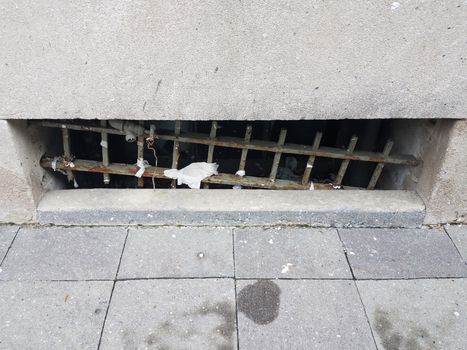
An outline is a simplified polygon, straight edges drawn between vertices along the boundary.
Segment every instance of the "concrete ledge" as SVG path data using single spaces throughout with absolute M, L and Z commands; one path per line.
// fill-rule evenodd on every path
M 275 191 L 253 190 L 181 190 L 119 189 L 100 189 L 86 190 L 64 190 L 48 192 L 40 202 L 38 208 L 38 221 L 42 224 L 73 225 L 126 225 L 130 224 L 159 225 L 259 225 L 286 224 L 345 227 L 416 227 L 422 225 L 425 214 L 424 202 L 413 192 L 399 191 Z

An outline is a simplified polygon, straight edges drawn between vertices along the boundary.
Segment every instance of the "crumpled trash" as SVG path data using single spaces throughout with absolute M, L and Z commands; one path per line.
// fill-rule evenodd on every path
M 164 171 L 164 175 L 169 178 L 177 179 L 177 185 L 185 184 L 192 188 L 199 189 L 202 180 L 212 175 L 217 175 L 218 163 L 195 162 L 179 170 L 175 169 L 169 169 Z
M 135 174 L 136 177 L 141 178 L 144 173 L 146 168 L 150 166 L 149 165 L 148 161 L 147 161 L 142 158 L 138 158 L 137 161 L 136 165 L 139 169 Z

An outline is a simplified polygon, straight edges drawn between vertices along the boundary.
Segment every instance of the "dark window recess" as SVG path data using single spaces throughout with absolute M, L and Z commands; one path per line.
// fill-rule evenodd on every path
M 214 162 L 218 164 L 218 174 L 204 178 L 202 188 L 252 188 L 297 190 L 346 189 L 377 189 L 379 178 L 386 165 L 402 167 L 418 166 L 419 160 L 410 155 L 394 154 L 392 150 L 394 143 L 388 138 L 387 131 L 391 120 L 291 121 L 101 121 L 69 120 L 65 121 L 37 121 L 42 127 L 56 128 L 61 137 L 57 137 L 63 144 L 63 154 L 45 154 L 41 161 L 42 167 L 63 173 L 68 179 L 69 188 L 79 187 L 84 188 L 163 188 L 188 187 L 184 185 L 178 187 L 175 181 L 164 176 L 164 170 L 172 168 L 181 169 L 194 162 Z M 138 159 L 146 161 L 141 178 L 135 176 L 140 169 L 137 165 Z

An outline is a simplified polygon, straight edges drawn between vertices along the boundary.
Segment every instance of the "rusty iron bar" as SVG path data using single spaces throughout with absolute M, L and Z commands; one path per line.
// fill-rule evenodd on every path
M 239 170 L 244 172 L 245 168 L 248 151 L 248 148 L 242 148 L 242 150 L 240 159 Z M 247 125 L 244 138 L 244 143 L 247 144 L 250 142 L 252 133 L 252 125 L 248 124 L 250 125 Z
M 282 152 L 276 152 L 274 156 L 273 162 L 269 178 L 271 181 L 275 181 L 282 154 Z M 277 144 L 280 148 L 283 144 L 284 145 L 287 133 L 287 129 L 281 129 L 280 132 L 279 138 Z
M 339 169 L 336 179 L 334 183 L 337 186 L 341 186 L 344 177 L 347 169 L 350 162 L 350 160 L 346 159 L 344 160 L 343 160 Z M 355 148 L 358 141 L 358 137 L 354 135 L 353 135 L 349 143 L 348 147 L 346 151 L 350 154 L 353 153 Z
M 144 135 L 140 135 L 137 139 L 137 160 L 140 159 L 144 159 L 144 149 L 145 139 Z M 138 187 L 143 188 L 144 186 L 144 178 L 142 177 L 140 178 L 138 178 L 137 185 Z M 142 121 L 141 121 L 138 123 L 142 126 L 144 126 L 144 122 Z
M 179 150 L 180 146 L 180 144 L 178 141 L 174 141 L 173 144 L 172 165 L 172 169 L 177 169 L 178 167 L 178 162 L 180 154 Z M 174 132 L 175 136 L 179 136 L 180 134 L 181 127 L 181 123 L 178 119 L 176 122 L 175 120 L 175 125 Z M 172 180 L 171 184 L 171 188 L 176 188 L 177 186 L 177 180 Z
M 101 143 L 100 143 L 102 150 L 102 161 L 104 166 L 107 166 L 109 163 L 108 142 L 108 135 L 106 132 L 102 132 L 101 135 Z M 104 184 L 109 184 L 110 182 L 110 175 L 105 173 L 103 175 L 103 180 Z M 101 126 L 105 128 L 107 125 L 107 121 L 103 120 L 101 122 Z
M 63 149 L 64 154 L 64 158 L 69 162 L 73 159 L 71 159 L 71 154 L 70 137 L 69 130 L 65 128 L 62 128 Z M 74 181 L 74 176 L 72 170 L 68 169 L 66 172 L 68 181 L 70 182 Z
M 379 153 L 363 151 L 356 151 L 350 154 L 346 150 L 330 147 L 320 147 L 316 150 L 310 145 L 285 144 L 279 147 L 276 143 L 268 141 L 257 140 L 245 143 L 243 139 L 232 137 L 218 137 L 214 140 L 210 140 L 204 134 L 194 133 L 187 133 L 179 136 L 164 130 L 158 132 L 156 138 L 162 140 L 176 141 L 184 143 L 190 143 L 207 145 L 214 144 L 214 146 L 262 151 L 277 153 L 278 152 L 298 155 L 302 155 L 338 159 L 344 159 L 368 162 L 391 164 L 401 164 L 413 166 L 417 166 L 420 162 L 415 157 L 408 155 L 396 155 L 385 157 Z M 125 133 L 115 129 L 103 128 L 92 126 L 69 124 L 43 121 L 38 123 L 44 127 L 65 128 L 72 130 L 77 130 L 95 132 L 106 132 L 110 134 L 125 135 Z M 149 135 L 149 131 L 145 130 L 145 135 Z
M 367 189 L 372 190 L 374 189 L 380 176 L 385 164 L 383 163 L 385 162 L 381 162 L 376 165 L 376 166 L 368 185 Z M 383 157 L 388 157 L 392 149 L 394 143 L 392 140 L 388 140 L 386 143 L 382 153 Z
M 213 141 L 216 137 L 218 126 L 218 125 L 217 121 L 212 121 L 211 125 L 210 136 L 209 134 L 209 139 Z M 210 143 L 208 148 L 207 163 L 212 163 L 213 161 L 214 147 L 216 146 L 212 143 Z M 203 188 L 207 189 L 209 188 L 209 184 L 205 183 L 203 186 Z
M 308 159 L 304 173 L 302 179 L 302 185 L 308 185 L 311 173 L 314 163 L 316 157 L 314 155 L 310 155 Z M 322 136 L 322 132 L 317 132 L 315 135 L 314 141 L 312 147 L 315 151 L 318 149 L 321 142 Z
M 289 190 L 308 190 L 308 186 L 304 186 L 300 183 L 292 181 L 279 179 L 272 181 L 266 178 L 246 176 L 242 177 L 231 174 L 220 174 L 206 178 L 201 182 L 205 183 L 231 185 L 239 185 L 247 187 L 266 189 Z M 105 167 L 101 162 L 96 161 L 76 159 L 73 163 L 74 167 L 71 167 L 69 163 L 64 160 L 60 160 L 56 162 L 56 169 L 67 170 L 73 169 L 75 171 L 97 173 L 106 173 L 110 174 L 134 176 L 138 169 L 135 165 L 118 163 L 112 163 Z M 164 171 L 168 168 L 156 167 L 146 167 L 143 177 L 154 177 L 162 179 L 170 179 L 164 176 Z M 53 158 L 43 157 L 40 163 L 43 168 L 52 168 Z M 318 190 L 333 190 L 332 184 L 317 183 L 313 186 Z M 348 187 L 345 189 L 362 189 L 360 188 Z

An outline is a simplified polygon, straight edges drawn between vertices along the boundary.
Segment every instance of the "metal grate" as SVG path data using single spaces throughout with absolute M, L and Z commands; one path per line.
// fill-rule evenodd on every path
M 412 156 L 391 154 L 394 141 L 388 140 L 381 153 L 355 150 L 358 142 L 358 136 L 352 136 L 346 149 L 320 146 L 323 134 L 318 131 L 314 136 L 312 145 L 302 145 L 290 143 L 286 143 L 287 129 L 281 129 L 277 142 L 258 140 L 252 140 L 253 127 L 247 124 L 243 138 L 233 137 L 217 137 L 218 124 L 215 120 L 211 122 L 211 129 L 209 134 L 181 132 L 181 122 L 176 120 L 174 130 L 156 130 L 153 124 L 149 130 L 144 128 L 143 121 L 138 124 L 144 131 L 137 138 L 137 148 L 136 159 L 143 159 L 144 147 L 154 151 L 155 165 L 146 167 L 142 177 L 165 179 L 164 172 L 167 168 L 157 166 L 157 158 L 154 146 L 158 140 L 173 141 L 172 168 L 177 169 L 180 155 L 180 143 L 198 144 L 208 146 L 207 162 L 212 162 L 215 147 L 221 147 L 237 149 L 241 150 L 238 168 L 244 172 L 249 150 L 271 152 L 274 156 L 269 177 L 240 176 L 233 174 L 221 173 L 203 179 L 204 188 L 208 188 L 209 184 L 236 185 L 248 188 L 255 188 L 289 190 L 328 189 L 362 189 L 342 185 L 350 161 L 358 161 L 376 163 L 375 168 L 366 189 L 374 190 L 385 164 L 391 164 L 413 166 L 419 165 L 419 161 Z M 74 180 L 73 171 L 81 172 L 102 173 L 105 185 L 111 182 L 110 174 L 134 176 L 139 169 L 135 164 L 109 163 L 109 149 L 108 134 L 126 136 L 127 132 L 110 127 L 106 121 L 100 121 L 100 125 L 82 125 L 74 123 L 64 123 L 43 121 L 39 124 L 45 127 L 58 128 L 62 130 L 64 155 L 57 157 L 44 157 L 41 161 L 41 167 L 63 171 L 70 182 Z M 69 130 L 101 133 L 102 161 L 75 159 L 71 152 Z M 301 179 L 297 181 L 293 181 L 277 178 L 280 161 L 283 153 L 295 155 L 308 156 L 307 164 Z M 342 160 L 340 167 L 335 180 L 328 183 L 311 183 L 310 178 L 315 160 L 320 157 L 338 159 Z M 138 186 L 143 187 L 143 180 L 139 179 Z M 171 183 L 172 188 L 176 188 L 176 180 Z

